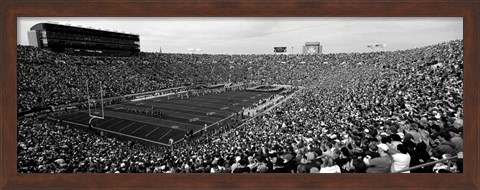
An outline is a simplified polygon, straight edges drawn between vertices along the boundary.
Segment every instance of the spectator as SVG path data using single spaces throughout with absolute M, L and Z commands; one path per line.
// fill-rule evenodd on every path
M 319 172 L 320 173 L 341 173 L 341 170 L 339 166 L 335 164 L 332 157 L 328 156 L 324 156 L 322 159 L 323 163 L 322 162 L 321 168 Z
M 455 156 L 456 154 L 456 149 L 455 144 L 454 144 L 451 142 L 450 141 L 451 138 L 449 133 L 445 131 L 443 131 L 431 138 L 436 142 L 437 146 L 432 149 L 432 156 L 439 159 L 442 159 L 445 154 L 452 156 Z
M 402 144 L 398 144 L 397 147 L 397 149 L 399 152 L 392 155 L 392 159 L 391 172 L 393 173 L 397 171 L 403 170 L 409 168 L 411 159 L 411 157 L 408 153 L 408 150 L 406 146 Z M 406 172 L 401 172 L 404 173 L 410 173 L 410 171 L 404 171 Z
M 382 144 L 377 145 L 378 149 L 378 152 L 380 156 L 381 157 L 370 159 L 367 157 L 363 160 L 368 167 L 366 172 L 369 173 L 390 173 L 390 169 L 392 161 L 390 155 L 388 155 L 388 145 L 382 143 Z
M 463 132 L 463 127 L 459 127 L 461 128 L 451 128 L 450 130 L 450 134 L 451 138 L 450 140 L 455 146 L 455 150 L 456 154 L 463 152 L 463 140 L 462 136 Z

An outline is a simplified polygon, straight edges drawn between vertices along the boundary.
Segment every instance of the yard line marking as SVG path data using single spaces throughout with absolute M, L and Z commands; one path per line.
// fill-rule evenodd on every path
M 137 122 L 134 122 L 120 129 L 119 131 L 121 131 L 130 126 L 136 123 Z
M 144 124 L 149 124 L 154 126 L 167 127 L 173 125 L 177 125 L 181 126 L 182 125 L 189 126 L 198 127 L 198 125 L 194 125 L 189 123 L 178 122 L 178 121 L 167 120 L 159 118 L 153 118 L 148 116 L 138 115 L 134 118 L 124 117 L 129 114 L 120 113 L 119 114 L 114 116 L 114 117 L 119 118 L 130 118 L 127 120 L 135 121 Z
M 140 128 L 138 128 L 129 134 L 132 134 L 136 132 L 146 126 L 147 125 L 145 125 L 141 126 Z
M 99 126 L 114 119 L 116 118 L 111 118 L 107 120 L 105 120 L 99 124 L 96 124 Z
M 170 129 L 170 130 L 158 139 L 159 140 L 161 140 L 163 138 L 173 130 L 174 129 Z
M 149 135 L 158 129 L 160 127 L 156 127 L 155 129 L 148 133 L 145 137 L 149 136 Z
M 107 127 L 109 129 L 113 126 L 114 126 L 124 121 L 122 120 L 119 121 L 114 124 Z

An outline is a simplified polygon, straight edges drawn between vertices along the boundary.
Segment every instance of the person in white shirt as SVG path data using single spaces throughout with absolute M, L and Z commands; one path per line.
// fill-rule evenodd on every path
M 328 156 L 324 156 L 322 160 L 323 160 L 323 165 L 322 163 L 321 168 L 319 172 L 320 173 L 341 173 L 340 167 L 334 163 L 334 161 L 332 157 Z
M 391 171 L 392 173 L 398 171 L 409 168 L 410 166 L 411 157 L 410 156 L 407 151 L 408 151 L 407 147 L 405 145 L 401 144 L 400 143 L 397 147 L 398 152 L 392 155 L 392 160 Z M 404 171 L 406 172 L 401 172 L 404 173 L 410 173 L 410 171 Z

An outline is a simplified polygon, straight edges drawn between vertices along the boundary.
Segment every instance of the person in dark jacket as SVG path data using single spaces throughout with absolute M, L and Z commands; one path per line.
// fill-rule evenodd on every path
M 251 169 L 245 165 L 249 164 L 248 163 L 245 159 L 242 158 L 239 162 L 237 167 L 231 172 L 234 173 L 250 173 L 251 171 Z
M 455 144 L 453 144 L 450 140 L 451 137 L 449 133 L 445 131 L 443 131 L 439 133 L 434 140 L 435 141 L 436 141 L 438 145 L 433 149 L 432 150 L 432 156 L 436 158 L 441 159 L 444 154 L 449 154 L 450 156 L 454 156 L 456 155 Z
M 430 161 L 430 156 L 427 150 L 427 145 L 422 141 L 419 143 L 418 143 L 413 151 L 408 153 L 411 155 L 411 161 L 410 165 L 411 167 L 426 163 Z M 424 167 L 412 170 L 411 169 L 411 173 L 431 173 L 432 171 L 432 166 L 427 166 L 429 167 Z
M 274 162 L 273 169 L 271 173 L 291 173 L 291 171 L 289 171 L 284 167 L 285 165 L 284 160 L 282 158 L 276 157 L 277 158 L 273 160 Z

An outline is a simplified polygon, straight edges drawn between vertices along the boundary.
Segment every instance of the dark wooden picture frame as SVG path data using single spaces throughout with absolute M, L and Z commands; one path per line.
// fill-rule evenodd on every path
M 0 72 L 0 134 L 1 152 L 0 189 L 28 189 L 32 188 L 53 189 L 84 189 L 151 188 L 156 189 L 171 188 L 210 188 L 223 189 L 227 188 L 286 189 L 353 188 L 374 189 L 401 188 L 424 189 L 480 189 L 479 176 L 479 147 L 480 143 L 479 128 L 479 58 L 479 27 L 480 3 L 474 0 L 466 1 L 443 0 L 439 2 L 423 0 L 419 1 L 361 1 L 340 2 L 296 1 L 195 1 L 141 1 L 137 2 L 124 0 L 118 1 L 98 1 L 86 0 L 60 1 L 2 0 L 0 14 L 1 37 Z M 18 174 L 16 168 L 17 111 L 16 63 L 17 17 L 35 17 L 74 16 L 91 17 L 168 17 L 172 16 L 189 17 L 311 17 L 323 16 L 368 17 L 463 17 L 464 26 L 464 173 L 458 174 L 333 174 L 329 175 L 315 174 Z

